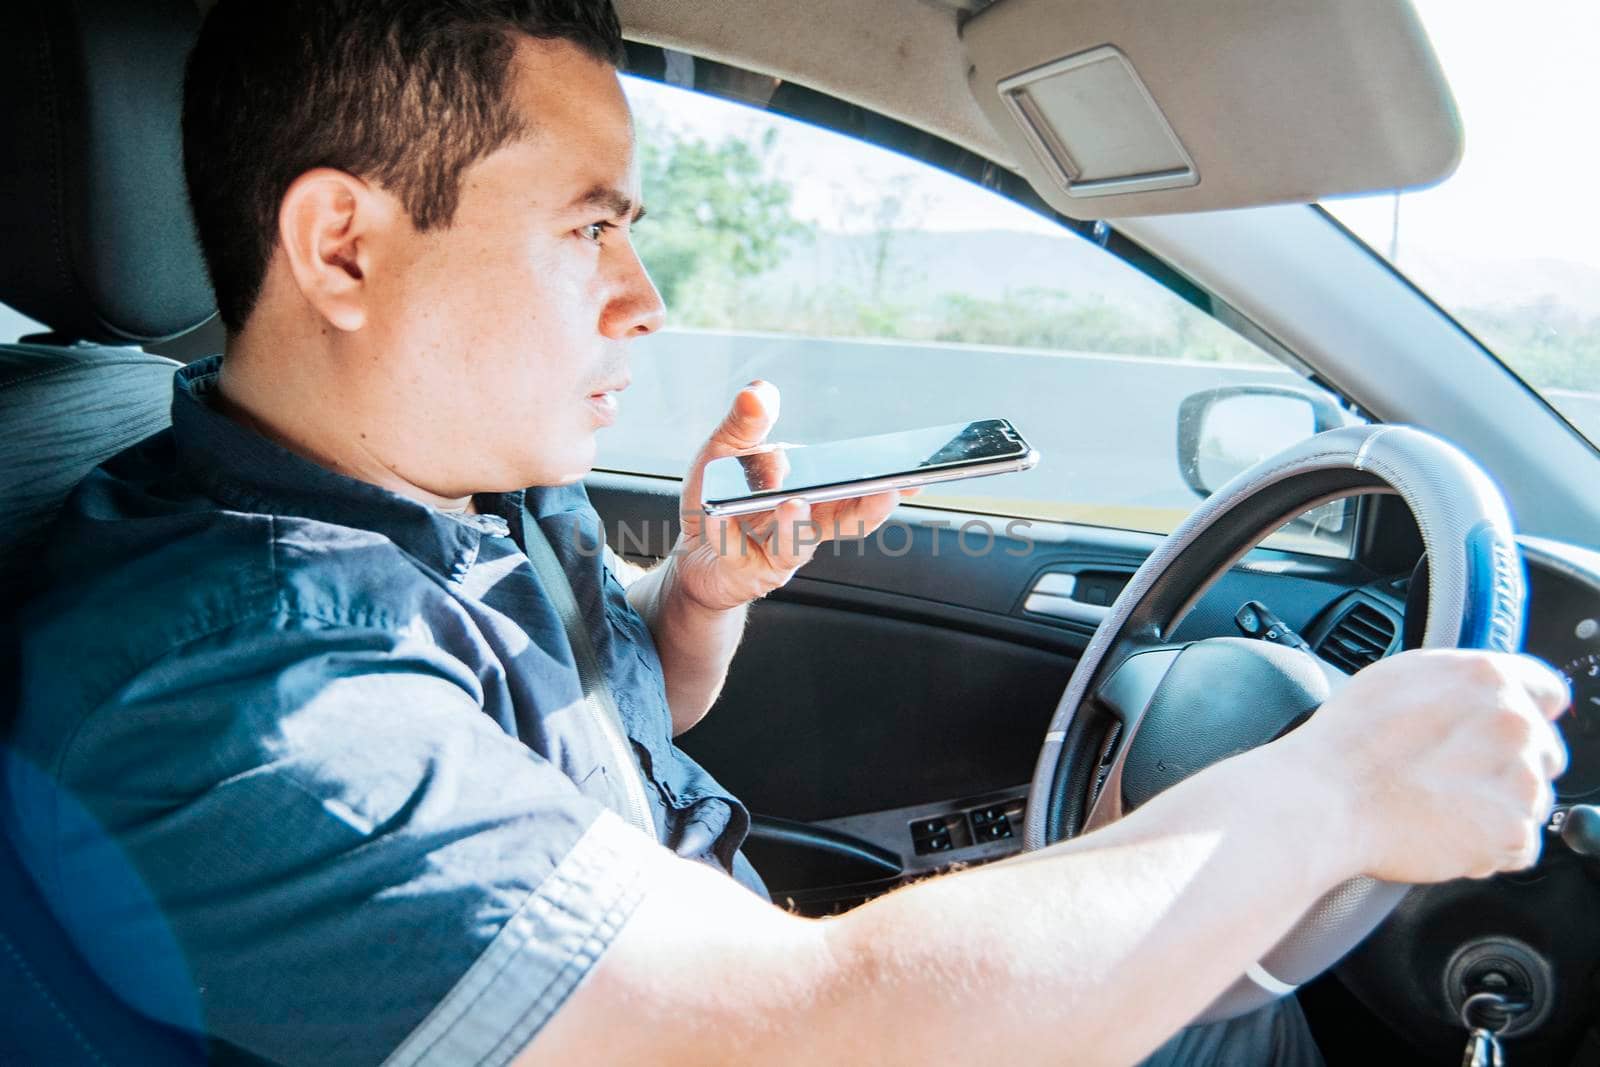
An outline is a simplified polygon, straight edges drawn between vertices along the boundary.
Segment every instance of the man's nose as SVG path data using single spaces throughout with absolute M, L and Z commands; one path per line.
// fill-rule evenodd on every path
M 659 331 L 665 320 L 665 307 L 660 295 L 635 251 L 629 246 L 626 250 L 627 261 L 620 286 L 602 314 L 601 331 L 605 336 L 619 340 L 643 336 Z

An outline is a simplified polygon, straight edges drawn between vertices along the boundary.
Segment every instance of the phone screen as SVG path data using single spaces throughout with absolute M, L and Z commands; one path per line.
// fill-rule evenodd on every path
M 703 498 L 709 503 L 719 503 L 760 494 L 781 494 L 869 480 L 920 471 L 1016 457 L 1026 453 L 1027 447 L 1005 419 L 991 419 L 904 431 L 813 445 L 777 445 L 759 452 L 711 461 L 704 472 Z

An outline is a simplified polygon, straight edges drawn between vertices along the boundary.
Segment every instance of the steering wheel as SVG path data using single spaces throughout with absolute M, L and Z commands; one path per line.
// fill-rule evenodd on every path
M 1320 433 L 1241 473 L 1201 504 L 1138 569 L 1111 608 L 1075 669 L 1044 738 L 1027 801 L 1023 848 L 1033 850 L 1108 824 L 1189 775 L 1228 756 L 1268 742 L 1305 720 L 1346 677 L 1338 668 L 1300 650 L 1231 636 L 1175 644 L 1169 637 L 1204 592 L 1243 555 L 1284 523 L 1320 504 L 1358 494 L 1398 494 L 1419 525 L 1429 564 L 1427 624 L 1422 647 L 1515 650 L 1521 643 L 1525 594 L 1523 567 L 1505 500 L 1486 473 L 1457 448 L 1423 431 L 1403 426 L 1354 426 Z M 1339 960 L 1389 914 L 1409 887 L 1358 876 L 1339 885 L 1320 898 L 1289 933 L 1193 1021 L 1210 1022 L 1242 1014 L 1289 993 Z

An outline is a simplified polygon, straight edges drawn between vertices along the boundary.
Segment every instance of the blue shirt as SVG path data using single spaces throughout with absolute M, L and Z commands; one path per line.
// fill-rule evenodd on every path
M 207 404 L 221 356 L 175 373 L 172 426 L 101 465 L 70 496 L 44 559 L 46 592 L 22 612 L 21 705 L 5 769 L 15 838 L 28 869 L 93 968 L 126 1000 L 149 1016 L 281 1063 L 505 1063 L 531 1039 L 600 956 L 642 896 L 646 856 L 661 845 L 762 888 L 738 848 L 749 826 L 748 812 L 673 743 L 660 662 L 647 628 L 606 563 L 599 522 L 581 486 L 476 496 L 480 516 L 453 515 L 321 468 L 224 416 Z M 572 642 L 525 551 L 535 522 L 559 560 L 633 752 L 629 766 L 584 697 Z M 654 834 L 627 823 L 629 776 L 643 786 Z

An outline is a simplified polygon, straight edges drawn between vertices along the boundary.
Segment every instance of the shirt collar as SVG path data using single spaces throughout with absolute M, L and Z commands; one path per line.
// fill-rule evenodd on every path
M 179 368 L 174 377 L 172 430 L 180 471 L 221 503 L 247 511 L 301 517 L 381 533 L 413 557 L 453 578 L 462 576 L 476 558 L 483 531 L 468 516 L 452 515 L 370 483 L 341 475 L 286 449 L 214 408 L 206 398 L 215 389 L 223 356 L 214 355 Z M 497 514 L 515 513 L 521 507 L 523 492 L 485 493 L 475 498 L 482 509 Z

